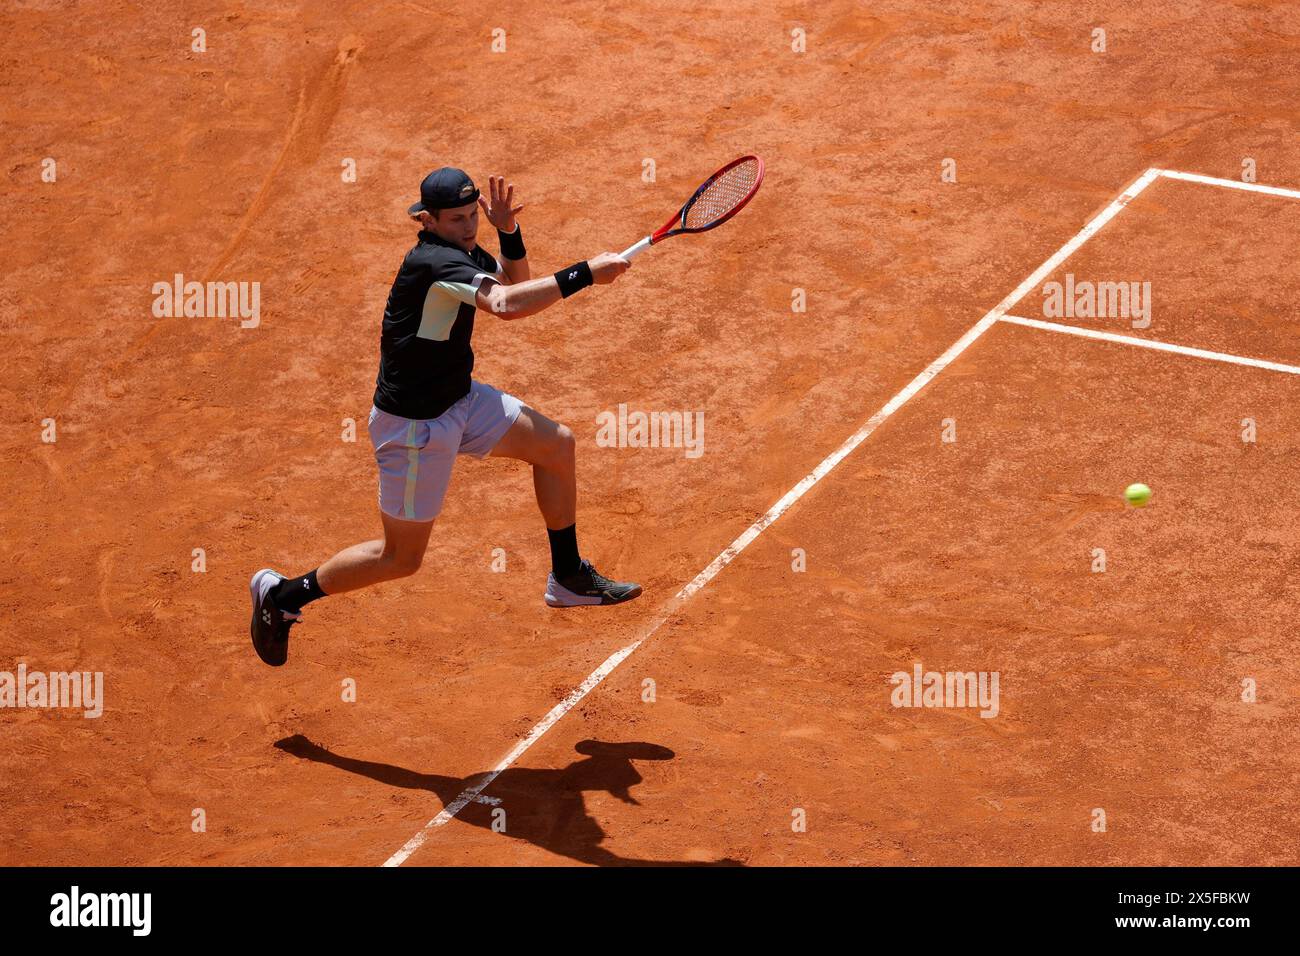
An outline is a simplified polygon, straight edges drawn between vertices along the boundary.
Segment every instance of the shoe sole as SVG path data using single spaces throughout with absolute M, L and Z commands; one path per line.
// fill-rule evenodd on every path
M 639 586 L 631 593 L 620 600 L 608 600 L 604 597 L 589 596 L 577 594 L 557 583 L 550 585 L 544 595 L 545 602 L 548 606 L 556 609 L 587 606 L 608 606 L 625 603 L 635 599 L 641 595 L 642 590 Z M 552 587 L 562 593 L 557 594 L 553 592 Z

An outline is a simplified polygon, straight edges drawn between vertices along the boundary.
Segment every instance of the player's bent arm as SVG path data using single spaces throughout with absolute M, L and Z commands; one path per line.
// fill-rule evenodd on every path
M 519 319 L 535 314 L 556 303 L 562 298 L 559 286 L 553 276 L 509 284 L 483 282 L 476 294 L 476 308 L 491 312 L 505 319 Z
M 564 298 L 560 283 L 554 275 L 506 285 L 496 282 L 484 282 L 476 293 L 476 306 L 480 309 L 492 312 L 505 319 L 523 318 L 540 312 Z M 630 263 L 613 253 L 605 252 L 583 263 L 590 271 L 592 284 L 609 284 L 630 267 Z M 570 288 L 570 295 L 582 287 Z M 562 271 L 572 273 L 577 266 Z

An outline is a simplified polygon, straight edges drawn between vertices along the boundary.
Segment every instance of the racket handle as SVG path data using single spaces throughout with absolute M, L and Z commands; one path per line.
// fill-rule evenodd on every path
M 621 258 L 629 260 L 636 255 L 651 245 L 651 236 L 646 236 L 620 254 Z

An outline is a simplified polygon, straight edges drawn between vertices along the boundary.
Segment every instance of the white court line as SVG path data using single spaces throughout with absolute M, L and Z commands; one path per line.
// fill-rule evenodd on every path
M 1010 315 L 1004 315 L 1000 321 L 1018 325 L 1155 350 L 1256 368 L 1300 375 L 1300 367 L 1264 360 L 1251 358 L 1119 334 Z
M 842 444 L 751 525 L 672 598 L 632 643 L 615 652 L 540 720 L 489 773 L 446 806 L 382 865 L 386 867 L 399 866 L 423 845 L 433 831 L 451 821 L 469 803 L 535 744 L 542 736 L 656 632 L 678 609 L 738 556 L 744 549 L 881 425 L 1000 319 L 1008 310 L 1124 208 L 1136 196 L 1159 176 L 1160 170 L 1149 169 L 1097 215 L 1091 221 L 889 401 Z
M 1289 189 L 1242 182 L 1233 180 L 1171 170 L 1157 170 L 1160 176 L 1177 180 L 1182 180 L 1196 183 L 1295 199 L 1300 199 L 1300 190 Z

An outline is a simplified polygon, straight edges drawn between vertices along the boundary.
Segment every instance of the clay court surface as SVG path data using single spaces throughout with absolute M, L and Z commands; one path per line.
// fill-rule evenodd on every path
M 563 864 L 1297 864 L 1296 462 L 1300 459 L 1300 375 L 996 321 L 688 600 L 673 595 L 1151 167 L 1239 181 L 1248 156 L 1261 183 L 1298 189 L 1295 58 L 1300 12 L 1285 3 L 1028 4 L 792 3 L 680 5 L 633 2 L 476 10 L 434 3 L 169 5 L 9 3 L 0 18 L 0 107 L 4 132 L 3 402 L 0 669 L 103 671 L 105 714 L 0 710 L 0 864 L 385 864 Z M 373 462 L 366 436 L 384 298 L 414 232 L 404 214 L 425 171 L 445 163 L 516 182 L 534 275 L 647 234 L 721 162 L 751 151 L 768 164 L 763 191 L 731 224 L 645 252 L 626 277 L 517 324 L 478 316 L 475 374 L 573 427 L 579 438 L 579 540 L 601 569 L 647 588 L 631 606 L 565 613 L 545 608 L 546 542 L 524 465 L 463 459 L 418 576 L 308 606 L 283 669 L 261 665 L 248 642 L 248 576 L 263 565 L 295 573 L 378 531 Z M 1048 276 L 1151 281 L 1153 319 L 1055 322 L 1300 367 L 1295 331 L 1297 198 L 1157 177 Z M 1001 711 L 893 708 L 889 674 L 924 668 L 1000 673 Z M 261 282 L 261 325 L 220 318 L 154 318 L 151 286 L 173 278 Z M 704 452 L 597 447 L 596 415 L 618 408 L 705 413 Z M 472 799 L 461 799 L 608 657 L 645 641 Z M 1127 508 L 1120 492 L 1136 480 L 1156 491 L 1147 509 Z M 1043 319 L 1039 282 L 1008 313 Z M 1092 28 L 1107 30 L 1107 52 L 1090 52 Z M 207 53 L 190 52 L 193 28 L 206 29 Z M 791 52 L 792 29 L 807 30 L 807 53 Z

